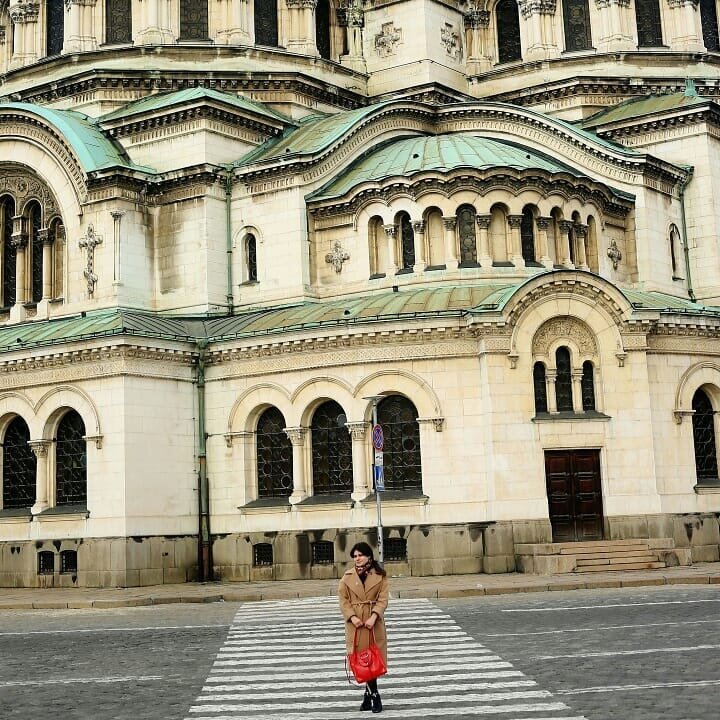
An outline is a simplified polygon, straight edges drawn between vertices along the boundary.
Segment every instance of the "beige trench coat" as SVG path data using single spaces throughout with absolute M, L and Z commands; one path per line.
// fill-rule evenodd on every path
M 382 576 L 372 569 L 368 574 L 364 585 L 358 576 L 356 570 L 353 568 L 346 571 L 340 581 L 338 593 L 341 612 L 345 620 L 345 630 L 347 653 L 352 652 L 355 628 L 349 619 L 354 615 L 358 617 L 364 622 L 368 619 L 373 611 L 379 616 L 374 626 L 375 641 L 380 649 L 387 665 L 387 638 L 384 620 L 384 613 L 388 604 L 388 581 L 386 576 Z M 362 627 L 358 632 L 358 649 L 366 649 L 370 643 L 370 631 Z

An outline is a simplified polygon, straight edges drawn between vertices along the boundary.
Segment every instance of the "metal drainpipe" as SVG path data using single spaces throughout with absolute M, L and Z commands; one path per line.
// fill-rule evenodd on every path
M 228 308 L 228 314 L 233 316 L 234 312 L 233 280 L 232 269 L 233 252 L 232 243 L 231 212 L 231 205 L 232 185 L 233 179 L 232 170 L 229 170 L 226 179 L 225 195 L 226 235 L 226 251 L 227 273 L 227 289 L 226 300 Z
M 207 340 L 199 340 L 197 343 L 198 353 L 196 369 L 196 377 L 198 408 L 197 437 L 198 445 L 198 580 L 202 582 L 214 580 L 210 523 L 209 500 L 209 486 L 207 474 L 207 467 L 205 413 L 205 355 L 207 347 Z
M 685 190 L 691 179 L 693 174 L 694 168 L 689 168 L 688 176 L 685 180 L 681 182 L 679 194 L 681 205 L 681 218 L 683 238 L 683 252 L 685 264 L 688 294 L 689 298 L 694 302 L 696 301 L 692 282 L 687 233 L 685 201 Z

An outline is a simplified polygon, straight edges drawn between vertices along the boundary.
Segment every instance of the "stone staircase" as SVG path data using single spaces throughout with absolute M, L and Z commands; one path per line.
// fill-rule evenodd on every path
M 525 573 L 541 575 L 572 573 L 585 573 L 627 570 L 657 569 L 682 565 L 691 565 L 691 557 L 689 548 L 675 548 L 673 539 L 667 538 L 651 538 L 649 539 L 599 541 L 535 544 L 516 544 L 515 549 L 516 571 Z

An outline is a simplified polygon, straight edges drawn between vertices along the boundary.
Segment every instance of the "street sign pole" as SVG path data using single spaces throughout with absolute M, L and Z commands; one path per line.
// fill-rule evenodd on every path
M 384 396 L 380 395 L 364 399 L 372 401 L 372 430 L 371 430 L 373 449 L 373 453 L 372 474 L 376 498 L 377 528 L 378 560 L 381 564 L 384 562 L 384 548 L 383 535 L 381 494 L 384 489 L 384 483 L 383 452 L 382 454 L 384 440 L 382 430 L 377 422 L 377 407 L 378 401 Z

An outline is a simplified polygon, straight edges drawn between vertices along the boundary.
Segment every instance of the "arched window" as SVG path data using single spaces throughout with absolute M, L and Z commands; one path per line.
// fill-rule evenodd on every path
M 374 216 L 370 221 L 368 225 L 368 242 L 370 278 L 384 277 L 388 263 L 387 258 L 387 238 L 384 228 L 382 218 L 378 216 Z
M 31 506 L 35 503 L 36 475 L 36 459 L 28 443 L 30 435 L 27 425 L 21 417 L 15 417 L 8 426 L 2 443 L 3 461 L 3 508 L 8 509 L 26 508 Z
M 588 266 L 591 271 L 596 273 L 599 272 L 598 245 L 597 224 L 593 216 L 588 216 L 587 221 L 587 246 L 586 259 Z
M 541 362 L 536 362 L 533 367 L 533 381 L 535 405 L 535 414 L 548 413 L 546 377 L 546 370 L 545 365 Z
M 518 8 L 516 0 L 500 0 L 497 4 L 495 9 L 498 46 L 498 63 L 505 63 L 520 60 L 522 56 L 520 34 L 520 28 Z
M 105 25 L 105 43 L 112 44 L 128 43 L 132 42 L 132 0 L 106 0 Z
M 50 238 L 52 242 L 53 251 L 52 278 L 52 290 L 51 294 L 53 298 L 59 298 L 63 296 L 64 272 L 64 256 L 65 230 L 62 222 L 59 218 L 52 221 L 50 227 Z
M 526 263 L 537 264 L 535 250 L 535 225 L 533 213 L 529 208 L 524 208 L 522 212 L 522 216 L 520 228 L 522 254 L 523 258 Z
M 315 13 L 316 25 L 316 46 L 321 57 L 327 59 L 331 59 L 331 33 L 330 10 L 330 4 L 329 0 L 318 0 Z
M 255 44 L 273 47 L 278 46 L 278 15 L 277 4 L 275 0 L 254 0 L 254 24 Z
M 474 267 L 478 266 L 477 257 L 476 226 L 476 215 L 475 208 L 470 205 L 462 205 L 457 212 L 457 223 L 460 246 L 460 267 Z
M 292 493 L 293 487 L 292 460 L 292 445 L 284 430 L 286 424 L 282 413 L 274 406 L 264 411 L 258 421 L 256 433 L 256 452 L 258 487 L 258 497 L 262 498 L 273 497 L 288 497 Z
M 635 0 L 636 23 L 638 38 L 638 47 L 657 47 L 663 45 L 662 27 L 659 0 Z
M 252 234 L 248 234 L 245 241 L 245 257 L 247 273 L 247 282 L 257 282 L 258 278 L 257 255 L 257 244 L 255 236 Z
M 209 36 L 208 25 L 208 4 L 207 0 L 180 0 L 180 40 L 207 40 Z
M 413 403 L 403 396 L 394 395 L 383 398 L 378 404 L 377 412 L 378 424 L 382 425 L 384 436 L 384 478 L 386 490 L 422 490 L 422 481 L 421 458 L 419 428 L 417 420 L 418 413 Z
M 64 0 L 46 0 L 46 21 L 47 25 L 46 42 L 46 52 L 47 56 L 53 56 L 58 55 L 62 52 L 64 40 L 64 13 L 65 7 Z
M 351 437 L 346 426 L 347 418 L 341 406 L 336 401 L 327 401 L 318 407 L 313 416 L 311 427 L 312 450 L 313 487 L 315 495 L 338 494 L 349 494 L 353 489 Z
M 583 412 L 595 411 L 594 368 L 592 362 L 586 360 L 583 364 L 583 371 L 581 381 L 581 391 Z
M 62 505 L 87 504 L 87 456 L 85 436 L 85 427 L 81 417 L 76 411 L 70 410 L 63 416 L 58 425 L 56 435 L 56 502 L 58 506 Z
M 32 302 L 38 302 L 42 299 L 43 291 L 43 240 L 40 233 L 41 223 L 41 211 L 40 206 L 36 203 L 32 203 L 28 210 L 28 228 L 30 235 L 28 242 L 28 246 L 30 250 L 29 264 L 31 283 L 31 292 L 30 296 Z
M 573 404 L 572 391 L 571 362 L 570 353 L 567 347 L 559 347 L 556 352 L 556 405 L 559 412 L 567 411 L 572 412 L 574 408 Z
M 563 19 L 565 46 L 567 52 L 587 50 L 592 48 L 590 17 L 588 0 L 563 0 Z
M 577 237 L 575 231 L 573 227 L 571 227 L 568 232 L 568 252 L 569 260 L 572 264 L 576 264 L 576 243 Z
M 426 231 L 425 238 L 427 246 L 427 269 L 443 269 L 446 267 L 445 262 L 445 253 L 442 214 L 439 209 L 434 208 L 429 210 L 426 216 Z
M 716 4 L 716 0 L 700 0 L 700 8 L 701 24 L 704 44 L 707 51 L 712 52 L 720 52 L 720 38 L 718 30 L 718 21 Z
M 400 272 L 411 272 L 415 263 L 414 234 L 410 217 L 408 213 L 402 212 L 397 217 L 396 224 L 398 228 L 399 237 L 400 261 Z
M 5 196 L 0 203 L 1 222 L 0 226 L 2 233 L 2 307 L 8 308 L 15 304 L 16 298 L 16 250 L 12 242 L 13 226 L 13 218 L 15 214 L 15 204 L 13 199 Z
M 697 480 L 697 484 L 716 484 L 718 480 L 718 471 L 715 430 L 713 406 L 707 394 L 702 389 L 698 389 L 695 393 L 692 400 L 692 408 L 694 412 L 692 419 L 694 447 Z
M 680 233 L 677 227 L 673 224 L 670 228 L 669 237 L 669 247 L 671 259 L 672 280 L 680 280 L 684 278 L 684 273 L 682 272 L 683 262 L 683 251 Z

